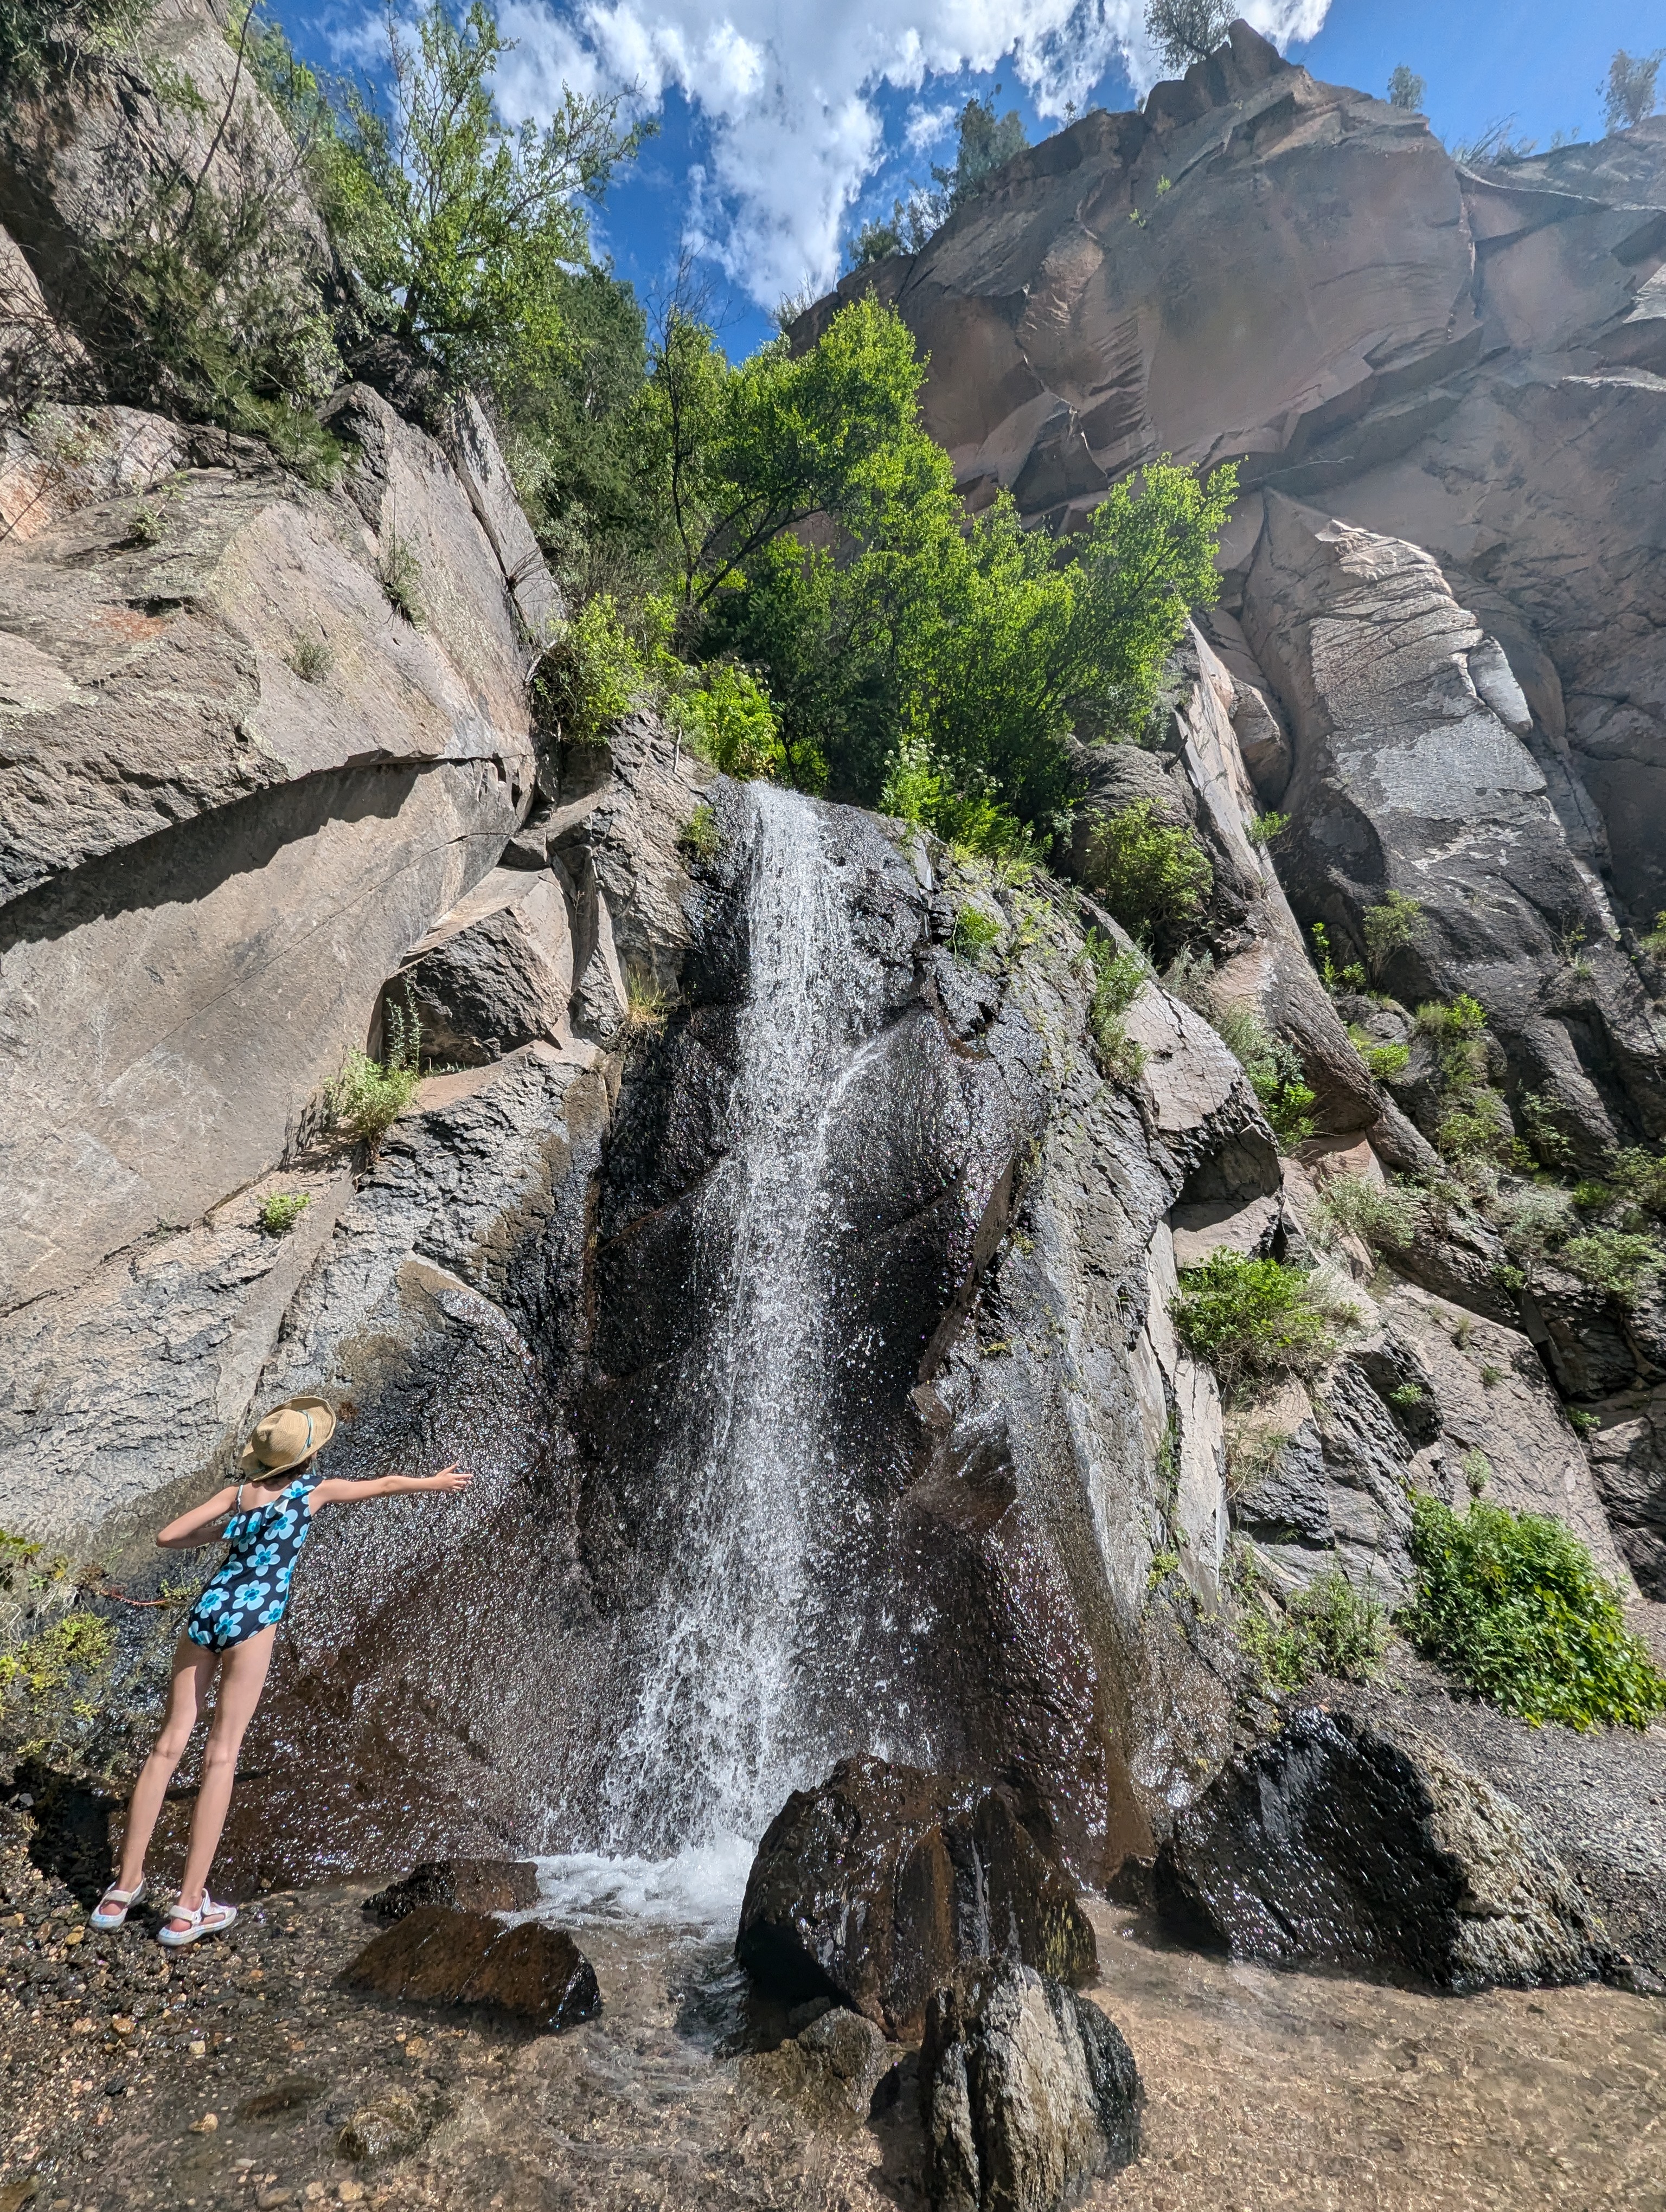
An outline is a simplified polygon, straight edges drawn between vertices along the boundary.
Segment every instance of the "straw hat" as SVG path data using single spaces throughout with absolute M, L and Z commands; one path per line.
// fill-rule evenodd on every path
M 313 1397 L 295 1397 L 271 1411 L 257 1424 L 238 1460 L 240 1473 L 256 1479 L 284 1471 L 307 1460 L 330 1439 L 335 1426 L 335 1415 L 325 1401 Z

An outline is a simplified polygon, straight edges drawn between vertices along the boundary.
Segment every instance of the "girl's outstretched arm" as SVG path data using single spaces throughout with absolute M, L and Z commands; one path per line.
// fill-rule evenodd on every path
M 162 1527 L 155 1540 L 160 1548 L 194 1548 L 212 1540 L 218 1533 L 214 1524 L 224 1521 L 233 1510 L 236 1497 L 235 1486 L 226 1486 L 206 1502 Z
M 465 1489 L 474 1478 L 454 1463 L 427 1477 L 391 1475 L 364 1482 L 337 1478 L 325 1480 L 313 1486 L 309 1494 L 312 1505 L 332 1502 L 353 1503 L 377 1498 L 424 1492 L 457 1492 Z

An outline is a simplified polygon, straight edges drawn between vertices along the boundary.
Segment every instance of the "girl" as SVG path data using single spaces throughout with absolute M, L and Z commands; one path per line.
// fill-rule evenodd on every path
M 155 1540 L 161 1548 L 192 1548 L 213 1540 L 218 1522 L 230 1555 L 196 1600 L 176 1650 L 165 1720 L 131 1797 L 117 1877 L 89 1920 L 97 1930 L 119 1927 L 144 1889 L 144 1858 L 169 1783 L 182 1756 L 217 1669 L 219 1680 L 177 1906 L 159 1933 L 163 1946 L 180 1948 L 232 1925 L 238 1909 L 210 1901 L 205 1882 L 228 1808 L 241 1739 L 262 1695 L 277 1626 L 285 1611 L 292 1574 L 318 1505 L 423 1492 L 461 1492 L 472 1478 L 453 1464 L 429 1477 L 389 1476 L 374 1480 L 319 1480 L 315 1462 L 334 1431 L 335 1415 L 321 1400 L 300 1396 L 275 1409 L 258 1424 L 239 1460 L 240 1480 L 161 1529 Z

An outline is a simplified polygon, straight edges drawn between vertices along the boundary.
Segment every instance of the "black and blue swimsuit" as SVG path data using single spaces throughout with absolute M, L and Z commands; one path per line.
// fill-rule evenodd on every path
M 246 1511 L 234 1511 L 222 1533 L 230 1554 L 198 1596 L 185 1623 L 185 1636 L 206 1650 L 224 1650 L 277 1624 L 283 1617 L 295 1566 L 310 1532 L 313 1516 L 307 1501 L 308 1492 L 321 1478 L 315 1468 L 295 1478 L 277 1498 Z

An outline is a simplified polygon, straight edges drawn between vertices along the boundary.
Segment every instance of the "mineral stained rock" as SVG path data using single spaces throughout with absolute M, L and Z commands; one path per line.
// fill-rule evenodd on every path
M 383 1921 L 398 1921 L 422 1906 L 445 1906 L 476 1914 L 495 1914 L 524 1911 L 536 1905 L 538 1894 L 536 1867 L 529 1862 L 453 1858 L 420 1864 L 407 1876 L 368 1899 L 364 1909 Z
M 794 1792 L 761 1840 L 744 1899 L 736 1955 L 762 1987 L 790 2002 L 824 1994 L 869 2017 L 895 2038 L 919 2033 L 930 1994 L 962 1961 L 1010 1955 L 1073 1983 L 1090 1978 L 1097 1966 L 1095 1937 L 1064 1869 L 1025 1825 L 1018 1796 L 1004 1785 L 980 1789 L 871 1758 L 844 1759 L 817 1790 Z
M 1287 1964 L 1312 1961 L 1382 1972 L 1456 1990 L 1574 1982 L 1610 1971 L 1614 1956 L 1585 1899 L 1517 1808 L 1443 1748 L 1405 1728 L 1377 1728 L 1348 1716 L 1304 1709 L 1293 1715 L 1278 1736 L 1232 1760 L 1179 1822 L 1158 1856 L 1154 1876 L 1160 1913 L 1176 1934 L 1246 1957 Z
M 962 1971 L 933 1994 L 927 2008 L 920 2064 L 921 2115 L 926 2131 L 928 2190 L 934 2212 L 1062 2212 L 1096 2174 L 1119 2169 L 1138 2155 L 1143 2093 L 1135 2062 L 1122 2033 L 1098 2007 L 1056 1980 L 1010 1960 Z

